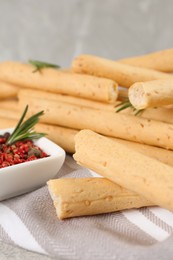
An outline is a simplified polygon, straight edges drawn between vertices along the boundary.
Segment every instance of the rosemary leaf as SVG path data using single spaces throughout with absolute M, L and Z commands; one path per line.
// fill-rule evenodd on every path
M 44 68 L 54 68 L 58 69 L 61 67 L 58 65 L 49 63 L 41 61 L 35 60 L 30 60 L 28 61 L 31 65 L 35 66 L 35 71 L 34 69 L 33 73 L 39 71 Z
M 32 128 L 32 127 L 38 123 L 39 119 L 40 116 L 44 115 L 44 111 L 41 111 L 37 113 L 32 116 L 25 121 L 20 128 L 20 133 L 23 133 L 23 131 L 25 132 Z
M 136 116 L 142 113 L 143 111 L 143 109 L 139 109 L 138 111 L 136 108 L 136 112 L 133 114 Z
M 23 122 L 23 121 L 28 109 L 28 105 L 27 105 L 20 119 L 11 135 L 9 137 L 6 143 L 7 145 L 11 145 L 11 144 L 16 142 L 17 141 L 22 141 L 28 139 L 38 139 L 46 135 L 45 133 L 36 133 L 33 129 L 33 128 L 38 122 L 40 118 L 44 113 L 44 111 L 41 111 L 35 114 Z
M 21 117 L 14 130 L 12 134 L 10 135 L 14 134 L 12 135 L 14 136 L 20 127 L 20 125 L 21 125 L 28 110 L 28 104 L 25 108 L 23 113 Z
M 122 105 L 119 109 L 116 110 L 117 113 L 129 107 L 131 107 L 131 105 L 127 103 L 127 104 Z
M 117 113 L 126 109 L 130 107 L 132 108 L 135 116 L 136 116 L 143 112 L 143 109 L 141 109 L 139 110 L 134 107 L 133 106 L 129 100 L 127 97 L 127 99 L 123 101 L 119 104 L 114 107 L 120 107 L 116 110 L 116 114 Z

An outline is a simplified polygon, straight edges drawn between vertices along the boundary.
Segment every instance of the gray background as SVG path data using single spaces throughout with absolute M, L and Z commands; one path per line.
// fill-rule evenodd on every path
M 7 60 L 14 59 L 26 61 L 30 58 L 48 61 L 60 64 L 62 66 L 69 66 L 74 56 L 83 53 L 95 54 L 114 59 L 141 54 L 161 49 L 168 48 L 172 46 L 173 2 L 172 0 L 75 0 L 0 0 L 0 60 Z
M 83 53 L 94 54 L 113 59 L 142 54 L 166 48 L 171 48 L 173 39 L 173 0 L 80 0 L 0 0 L 0 61 L 7 60 L 17 60 L 26 61 L 31 58 L 59 64 L 63 67 L 69 67 L 73 58 L 77 55 Z M 0 259 L 50 259 L 47 257 L 28 252 L 0 242 Z M 168 249 L 164 248 L 168 254 Z

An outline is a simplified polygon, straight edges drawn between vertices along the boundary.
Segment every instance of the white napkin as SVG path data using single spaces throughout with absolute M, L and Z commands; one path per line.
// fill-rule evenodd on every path
M 0 239 L 8 243 L 22 247 L 29 250 L 52 256 L 58 256 L 64 259 L 139 259 L 145 259 L 144 256 L 146 253 L 148 259 L 148 252 L 150 252 L 151 259 L 155 259 L 153 251 L 158 246 L 159 257 L 162 255 L 162 241 L 169 237 L 173 232 L 173 213 L 167 210 L 157 207 L 144 208 L 137 210 L 127 210 L 120 212 L 95 216 L 81 217 L 69 219 L 62 221 L 58 220 L 46 185 L 35 191 L 0 203 Z M 66 161 L 59 174 L 63 177 L 84 177 L 91 176 L 90 171 L 77 165 L 71 157 L 67 156 Z M 129 254 L 133 254 L 133 258 L 131 258 Z M 143 251 L 143 257 L 140 256 Z M 170 246 L 172 251 L 172 244 Z

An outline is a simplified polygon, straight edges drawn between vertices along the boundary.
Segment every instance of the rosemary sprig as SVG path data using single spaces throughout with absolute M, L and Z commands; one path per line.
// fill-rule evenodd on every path
M 24 119 L 28 110 L 28 104 L 25 108 L 23 113 L 21 117 L 14 130 L 7 140 L 6 144 L 9 145 L 10 145 L 18 141 L 22 141 L 27 139 L 38 139 L 46 135 L 45 133 L 38 133 L 33 130 L 33 128 L 38 122 L 40 118 L 44 113 L 44 111 L 41 111 L 35 114 L 23 122 Z
M 61 67 L 58 65 L 49 63 L 36 60 L 31 60 L 27 61 L 32 65 L 35 66 L 35 71 L 34 69 L 33 73 L 39 71 L 41 71 L 41 69 L 46 68 L 55 68 L 59 69 Z
M 124 110 L 125 109 L 129 108 L 130 107 L 132 108 L 135 116 L 136 116 L 142 113 L 143 111 L 143 109 L 139 109 L 139 110 L 137 109 L 133 106 L 128 98 L 125 98 L 127 99 L 123 101 L 119 104 L 114 107 L 120 107 L 116 110 L 116 114 L 117 113 Z

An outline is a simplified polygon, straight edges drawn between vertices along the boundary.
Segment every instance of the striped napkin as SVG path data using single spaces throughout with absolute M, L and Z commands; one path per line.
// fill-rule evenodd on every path
M 172 244 L 172 240 L 163 242 L 166 239 L 173 233 L 173 213 L 167 210 L 158 207 L 144 208 L 137 210 L 129 210 L 115 213 L 69 219 L 62 221 L 58 221 L 48 190 L 46 186 L 35 191 L 0 203 L 0 239 L 8 243 L 33 251 L 55 257 L 57 256 L 63 259 L 127 259 L 170 259 L 168 253 L 173 253 Z M 92 175 L 89 171 L 77 165 L 71 157 L 67 156 L 65 163 L 58 175 L 62 177 L 87 177 Z M 161 249 L 166 248 L 166 252 Z

